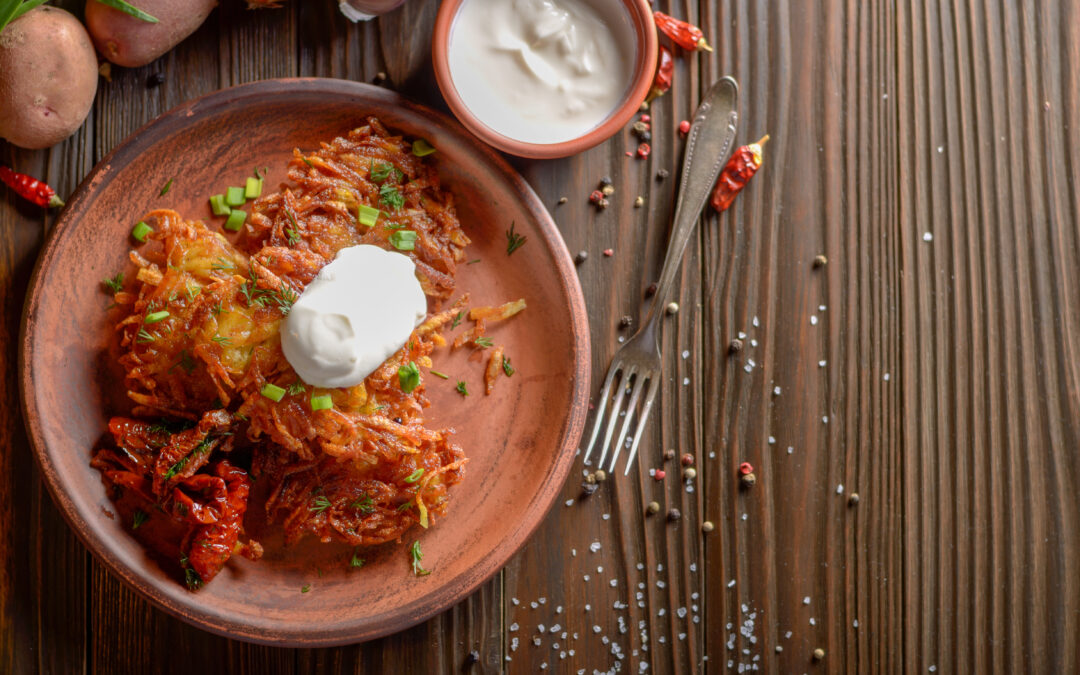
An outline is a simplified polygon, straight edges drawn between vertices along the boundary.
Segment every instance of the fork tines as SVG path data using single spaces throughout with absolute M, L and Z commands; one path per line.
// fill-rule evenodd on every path
M 658 379 L 652 369 L 644 368 L 616 360 L 610 367 L 600 392 L 599 403 L 591 435 L 585 450 L 584 464 L 588 464 L 610 400 L 615 393 L 608 418 L 598 465 L 602 469 L 609 451 L 620 414 L 625 417 L 616 439 L 608 471 L 613 472 L 620 453 L 627 441 L 627 435 L 643 390 L 648 386 L 643 405 L 630 446 L 630 450 L 624 475 L 629 473 L 658 388 Z M 622 407 L 629 391 L 629 402 L 624 412 Z M 612 392 L 616 385 L 619 391 Z

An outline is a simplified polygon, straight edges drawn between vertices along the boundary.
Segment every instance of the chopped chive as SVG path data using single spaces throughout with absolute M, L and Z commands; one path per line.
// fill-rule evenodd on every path
M 410 553 L 412 561 L 412 567 L 414 575 L 419 576 L 424 576 L 430 574 L 430 571 L 424 569 L 420 563 L 423 558 L 423 554 L 421 550 L 419 541 L 415 541 L 410 548 Z
M 431 145 L 424 139 L 415 139 L 412 144 L 412 153 L 418 157 L 424 157 L 436 152 L 436 148 Z
M 410 393 L 420 384 L 420 375 L 419 370 L 415 362 L 410 361 L 407 365 L 402 365 L 398 371 L 400 387 L 404 393 Z
M 245 187 L 232 186 L 227 188 L 225 198 L 225 203 L 231 207 L 236 207 L 244 205 L 245 201 Z
M 270 383 L 266 383 L 260 391 L 261 395 L 275 402 L 280 402 L 286 393 L 286 389 Z
M 448 379 L 449 377 L 448 375 L 439 371 L 432 370 L 428 371 L 433 375 L 438 377 L 442 379 Z
M 159 193 L 159 197 L 164 196 L 168 193 L 175 179 L 170 178 L 167 182 L 161 189 Z
M 414 483 L 420 479 L 424 475 L 425 469 L 421 467 L 417 469 L 407 477 L 405 478 L 405 482 L 410 483 Z
M 301 157 L 302 161 L 309 167 L 311 168 L 315 168 L 315 166 L 310 160 L 305 157 Z
M 357 217 L 360 224 L 365 226 L 370 227 L 375 225 L 381 212 L 380 210 L 360 203 L 357 208 Z
M 314 396 L 310 398 L 310 404 L 313 411 L 329 409 L 333 408 L 333 403 L 332 396 L 328 394 L 324 395 Z
M 211 196 L 209 199 L 212 211 L 215 216 L 226 216 L 230 214 L 231 209 L 225 202 L 225 194 L 217 194 Z
M 145 242 L 147 235 L 153 232 L 153 228 L 143 221 L 139 221 L 134 227 L 131 232 L 133 238 L 140 242 Z
M 408 251 L 414 250 L 416 240 L 418 235 L 415 231 L 409 230 L 396 230 L 389 235 L 389 240 L 392 245 L 399 250 Z
M 259 178 L 248 177 L 246 180 L 244 190 L 244 195 L 245 199 L 253 199 L 258 198 L 261 194 L 263 186 L 263 181 Z
M 482 262 L 481 261 L 481 259 L 472 259 L 474 260 L 470 260 L 465 264 L 470 265 Z
M 231 231 L 239 231 L 242 227 L 246 220 L 246 212 L 239 209 L 233 209 L 230 213 L 224 225 L 224 228 Z
M 147 314 L 144 321 L 145 324 L 152 324 L 157 323 L 165 319 L 170 315 L 169 311 L 165 310 L 161 310 Z

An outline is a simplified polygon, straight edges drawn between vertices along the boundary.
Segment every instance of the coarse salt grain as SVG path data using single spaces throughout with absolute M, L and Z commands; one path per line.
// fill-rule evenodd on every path
M 934 235 L 930 232 L 925 232 L 922 237 L 923 241 L 928 242 L 932 241 Z
M 836 489 L 836 494 L 840 495 L 844 493 L 844 488 L 843 484 L 838 484 L 837 488 Z
M 683 385 L 685 386 L 690 384 L 690 378 L 688 377 L 684 377 L 683 381 Z
M 616 587 L 617 585 L 617 579 L 611 579 L 610 582 L 609 581 L 611 587 Z
M 826 365 L 826 360 L 820 360 L 818 363 L 819 367 L 824 368 Z
M 768 438 L 768 442 L 771 446 L 772 445 L 776 443 L 776 440 L 774 436 L 769 436 Z
M 803 599 L 803 603 L 804 605 L 808 605 L 812 602 L 810 596 L 805 596 Z
M 817 325 L 818 321 L 818 319 L 816 315 L 811 315 L 810 318 L 810 324 L 813 325 Z
M 589 547 L 591 552 L 594 553 L 598 552 L 602 546 L 600 541 L 594 541 Z
M 773 390 L 774 395 L 776 396 L 780 396 L 781 394 L 781 387 L 779 386 L 775 386 Z
M 728 582 L 727 587 L 729 588 L 733 588 L 736 584 L 736 579 L 732 579 Z
M 565 506 L 568 507 L 569 507 L 573 505 L 575 500 L 573 499 L 568 499 L 567 501 L 566 499 Z
M 683 359 L 687 359 L 688 358 L 690 354 L 689 350 L 684 350 L 681 355 Z

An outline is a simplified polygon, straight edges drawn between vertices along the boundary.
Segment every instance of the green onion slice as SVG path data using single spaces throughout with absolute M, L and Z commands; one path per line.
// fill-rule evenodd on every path
M 402 365 L 398 371 L 400 385 L 403 392 L 410 393 L 420 384 L 420 373 L 416 363 L 411 361 L 406 365 Z
M 424 139 L 415 139 L 412 144 L 412 153 L 418 157 L 424 157 L 432 154 L 436 152 L 436 148 L 431 145 Z
M 246 200 L 244 187 L 228 187 L 226 191 L 225 201 L 229 206 L 236 207 L 244 205 Z
M 246 220 L 246 212 L 239 209 L 232 209 L 227 218 L 224 228 L 231 231 L 239 231 Z
M 411 230 L 396 230 L 390 234 L 389 240 L 392 245 L 399 250 L 408 251 L 414 250 L 416 240 L 418 236 L 416 232 Z
M 405 482 L 410 483 L 414 483 L 420 479 L 424 475 L 425 469 L 421 467 L 416 470 L 406 478 L 405 477 Z
M 261 194 L 263 186 L 263 181 L 259 178 L 247 177 L 244 189 L 244 197 L 248 200 L 258 198 Z
M 380 210 L 360 203 L 357 208 L 357 217 L 360 224 L 369 227 L 373 226 L 376 224 L 381 212 Z
M 275 402 L 280 402 L 286 393 L 286 389 L 270 383 L 266 383 L 260 391 L 261 395 Z
M 331 395 L 327 394 L 328 395 L 314 396 L 310 399 L 310 404 L 313 411 L 329 409 L 333 408 L 333 401 Z
M 158 323 L 171 315 L 168 310 L 162 310 L 147 314 L 144 321 L 145 324 L 151 324 Z
M 217 194 L 210 197 L 210 203 L 213 214 L 217 216 L 226 216 L 230 214 L 231 209 L 225 202 L 225 194 Z
M 131 234 L 133 238 L 140 242 L 145 242 L 147 235 L 153 232 L 153 228 L 143 221 L 139 221 L 132 230 Z

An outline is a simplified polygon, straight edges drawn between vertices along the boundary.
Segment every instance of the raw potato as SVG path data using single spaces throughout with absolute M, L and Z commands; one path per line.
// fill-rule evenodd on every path
M 148 64 L 170 50 L 198 28 L 217 4 L 217 0 L 129 0 L 129 3 L 158 19 L 158 23 L 146 22 L 94 0 L 88 0 L 85 10 L 85 20 L 96 47 L 108 60 L 117 65 L 128 67 L 136 67 Z
M 14 145 L 30 149 L 49 147 L 67 138 L 79 128 L 87 116 L 95 96 L 98 82 L 97 58 L 87 32 L 75 17 L 62 9 L 44 5 L 27 13 L 4 28 L 0 35 L 0 135 Z

